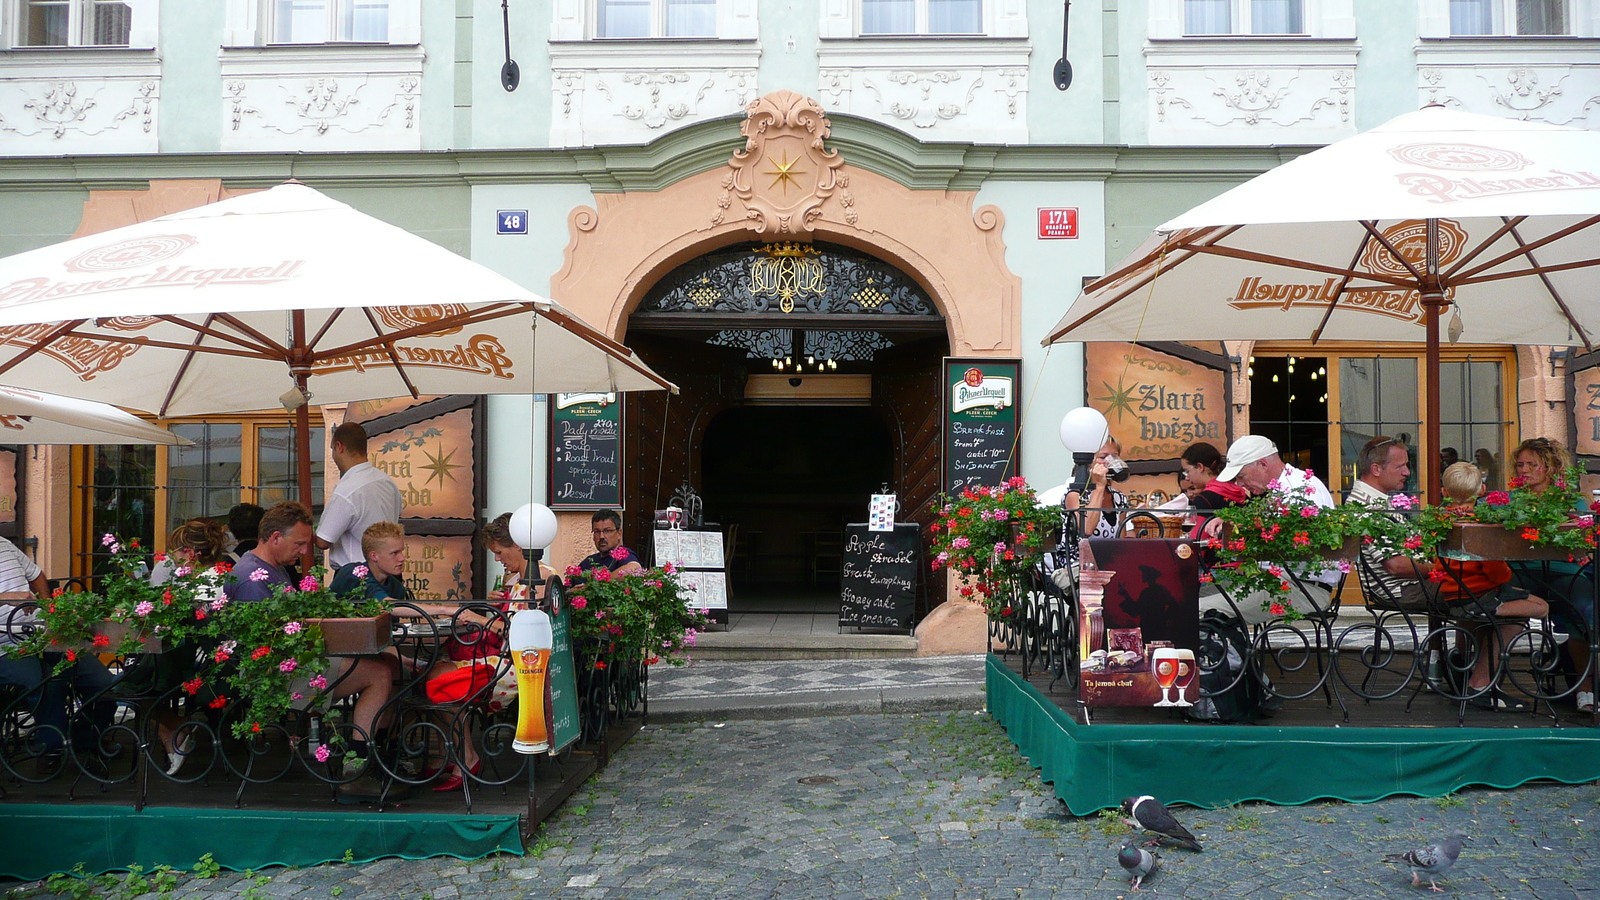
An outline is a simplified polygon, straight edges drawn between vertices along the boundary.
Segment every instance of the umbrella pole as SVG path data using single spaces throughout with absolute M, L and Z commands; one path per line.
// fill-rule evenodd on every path
M 304 311 L 297 309 L 291 312 L 291 371 L 295 386 L 302 398 L 295 410 L 295 444 L 299 501 L 309 514 L 313 508 L 312 471 L 310 447 L 309 394 L 308 388 L 309 368 L 304 362 L 307 354 Z M 315 558 L 315 543 L 301 558 L 302 573 L 309 573 Z
M 1440 469 L 1441 425 L 1440 375 L 1441 363 L 1439 325 L 1443 310 L 1448 303 L 1439 276 L 1439 219 L 1427 219 L 1426 223 L 1425 272 L 1419 285 L 1425 321 L 1426 341 L 1425 363 L 1427 376 L 1424 415 L 1425 442 L 1419 459 L 1427 473 L 1426 499 L 1429 504 L 1439 505 L 1442 494 L 1442 481 Z

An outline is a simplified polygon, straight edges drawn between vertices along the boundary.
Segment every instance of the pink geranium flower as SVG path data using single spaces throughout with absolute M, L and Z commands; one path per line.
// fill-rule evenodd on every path
M 626 559 L 629 555 L 629 551 L 625 547 L 619 546 L 610 551 L 611 558 L 618 561 Z
M 318 762 L 326 762 L 331 756 L 331 751 L 326 744 L 320 744 L 313 753 Z
M 588 603 L 587 598 L 580 596 L 571 598 L 570 602 L 570 606 L 575 609 L 582 609 L 586 607 Z
M 301 591 L 314 591 L 321 587 L 320 583 L 313 575 L 306 575 L 301 580 L 298 586 Z
M 153 603 L 147 601 L 141 601 L 134 609 L 135 614 L 141 616 L 148 616 L 154 609 Z
M 597 581 L 606 582 L 611 579 L 611 572 L 602 566 L 593 570 L 593 576 Z
M 353 575 L 358 578 L 364 578 L 369 574 L 369 570 L 367 566 L 358 564 L 352 571 Z
M 303 624 L 298 621 L 291 621 L 285 625 L 283 629 L 285 634 L 292 635 L 300 633 L 303 628 Z
M 318 690 L 326 688 L 328 684 L 327 680 L 324 676 L 319 674 L 311 678 L 307 684 L 312 688 Z
M 298 662 L 293 658 L 289 658 L 282 661 L 279 665 L 280 672 L 291 673 L 297 668 Z
M 265 569 L 258 569 L 250 573 L 249 580 L 253 582 L 261 582 L 270 578 L 270 573 Z

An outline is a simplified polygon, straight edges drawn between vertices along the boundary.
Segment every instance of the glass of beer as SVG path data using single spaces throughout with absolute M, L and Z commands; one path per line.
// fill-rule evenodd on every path
M 1169 700 L 1170 690 L 1179 676 L 1179 650 L 1163 647 L 1154 651 L 1151 658 L 1151 671 L 1162 691 L 1162 699 L 1153 706 L 1166 707 L 1180 705 Z
M 1198 673 L 1193 650 L 1184 648 L 1176 649 L 1178 670 L 1174 684 L 1176 688 L 1176 701 L 1173 705 L 1185 707 L 1194 706 L 1186 697 L 1187 691 L 1194 682 Z
M 547 671 L 553 642 L 550 620 L 546 613 L 534 609 L 515 612 L 512 618 L 509 637 L 518 690 L 518 713 L 513 748 L 516 752 L 530 754 L 548 751 L 550 744 L 546 718 L 545 692 Z

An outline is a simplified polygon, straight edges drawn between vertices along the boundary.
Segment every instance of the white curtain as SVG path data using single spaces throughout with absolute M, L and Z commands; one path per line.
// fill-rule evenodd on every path
M 388 0 L 346 0 L 341 12 L 340 40 L 359 42 L 388 42 Z
M 128 4 L 119 0 L 96 0 L 92 8 L 92 44 L 99 46 L 119 46 L 128 44 L 130 34 L 132 13 Z
M 638 38 L 650 36 L 650 0 L 596 0 L 597 10 L 597 20 L 596 36 L 606 38 Z
M 861 34 L 912 34 L 916 32 L 915 0 L 861 0 L 862 19 Z
M 933 34 L 981 34 L 983 29 L 982 14 L 982 0 L 928 0 L 928 33 Z
M 716 37 L 716 0 L 666 0 L 666 37 Z
M 275 43 L 325 43 L 330 41 L 328 0 L 276 0 L 275 17 Z
M 1223 35 L 1232 33 L 1230 0 L 1185 0 L 1185 35 Z
M 1488 35 L 1493 33 L 1493 0 L 1450 0 L 1449 4 L 1451 35 L 1458 36 Z
M 1304 27 L 1302 9 L 1302 0 L 1252 0 L 1251 13 L 1252 33 L 1257 34 L 1304 34 Z

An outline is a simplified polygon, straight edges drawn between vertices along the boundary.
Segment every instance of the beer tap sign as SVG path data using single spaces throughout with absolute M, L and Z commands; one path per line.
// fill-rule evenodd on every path
M 514 751 L 525 754 L 543 753 L 550 750 L 550 732 L 546 712 L 546 675 L 554 642 L 551 620 L 548 614 L 539 610 L 522 610 L 512 615 L 509 634 L 518 690 L 518 716 L 513 745 Z

